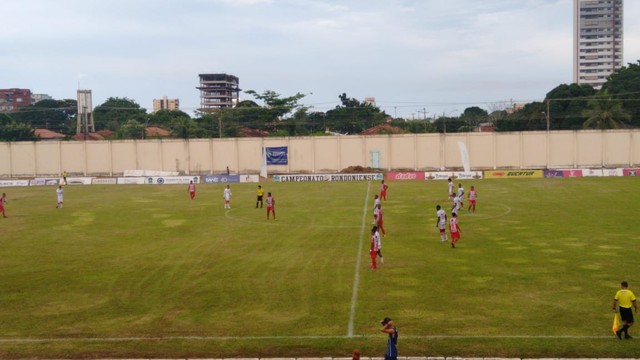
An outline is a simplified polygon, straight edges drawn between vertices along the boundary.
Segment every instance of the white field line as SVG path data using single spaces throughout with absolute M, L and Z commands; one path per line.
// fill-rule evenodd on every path
M 297 336 L 293 335 L 291 336 L 178 336 L 156 337 L 86 337 L 80 338 L 70 337 L 48 338 L 0 338 L 0 344 L 15 343 L 19 344 L 65 342 L 69 343 L 78 342 L 132 342 L 189 340 L 192 341 L 253 341 L 272 340 L 316 340 L 339 339 L 351 339 L 358 338 L 362 339 L 375 338 L 379 338 L 379 335 L 315 336 Z M 565 339 L 584 340 L 591 339 L 615 339 L 615 336 L 590 335 L 576 336 L 569 335 L 565 336 L 539 335 L 433 335 L 405 335 L 402 339 L 426 340 L 443 339 L 441 340 L 454 339 Z
M 363 209 L 363 213 L 362 217 L 356 262 L 353 288 L 350 311 L 349 321 L 348 326 L 347 337 L 353 337 L 354 327 L 354 323 L 357 300 L 358 291 L 360 276 L 360 272 L 362 252 L 363 244 L 365 233 L 366 221 L 367 217 L 369 196 L 371 184 L 370 180 L 367 184 L 367 192 L 365 198 Z

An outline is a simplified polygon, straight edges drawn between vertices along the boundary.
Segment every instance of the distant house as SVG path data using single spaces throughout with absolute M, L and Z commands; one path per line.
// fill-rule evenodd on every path
M 88 133 L 83 133 L 75 134 L 73 137 L 74 140 L 82 141 L 87 140 L 87 141 L 94 140 L 92 141 L 101 140 L 105 140 L 104 136 L 97 132 L 92 132 Z
M 377 125 L 368 129 L 366 129 L 359 134 L 364 135 L 370 135 L 391 134 L 404 134 L 405 132 L 404 130 L 398 127 L 396 127 L 386 123 L 378 125 Z
M 35 136 L 44 141 L 51 141 L 60 140 L 66 137 L 65 135 L 60 133 L 56 132 L 46 129 L 35 129 L 34 132 Z
M 170 137 L 173 133 L 169 130 L 164 129 L 159 127 L 147 127 L 145 130 L 145 137 L 149 138 L 150 137 L 156 138 L 161 137 Z
M 238 135 L 241 137 L 265 137 L 269 136 L 269 132 L 263 130 L 244 127 L 243 127 L 238 130 Z

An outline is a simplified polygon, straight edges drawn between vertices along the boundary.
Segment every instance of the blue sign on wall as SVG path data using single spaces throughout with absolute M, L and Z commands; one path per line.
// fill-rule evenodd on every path
M 288 165 L 288 147 L 284 146 L 282 147 L 265 147 L 266 155 L 266 161 L 267 165 Z
M 228 183 L 239 183 L 240 181 L 240 175 L 211 175 L 207 176 L 203 176 L 203 183 L 207 184 Z

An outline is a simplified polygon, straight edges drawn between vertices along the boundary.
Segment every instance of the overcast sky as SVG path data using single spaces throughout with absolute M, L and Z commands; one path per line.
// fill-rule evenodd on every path
M 92 90 L 94 107 L 111 97 L 128 97 L 146 108 L 152 108 L 153 98 L 179 98 L 182 110 L 190 113 L 199 106 L 198 73 L 228 73 L 239 77 L 241 90 L 274 91 L 286 97 L 300 92 L 308 95 L 300 102 L 318 111 L 328 110 L 339 104 L 339 93 L 362 100 L 368 96 L 375 97 L 377 105 L 392 116 L 417 117 L 459 113 L 469 106 L 479 106 L 490 111 L 507 103 L 540 100 L 557 85 L 572 82 L 573 0 L 253 0 L 2 0 L 0 28 L 0 88 L 29 88 L 32 92 L 48 94 L 56 99 L 75 98 L 78 87 Z M 640 14 L 640 0 L 626 0 L 624 6 L 624 64 L 640 59 Z M 250 95 L 240 92 L 240 99 L 253 99 Z

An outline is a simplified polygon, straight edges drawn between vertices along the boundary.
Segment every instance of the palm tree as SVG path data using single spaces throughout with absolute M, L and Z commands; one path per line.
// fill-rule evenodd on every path
M 583 124 L 583 128 L 608 129 L 614 129 L 622 125 L 632 117 L 623 109 L 621 100 L 613 99 L 606 93 L 604 95 L 596 97 L 588 101 L 587 108 L 582 114 L 588 119 Z

